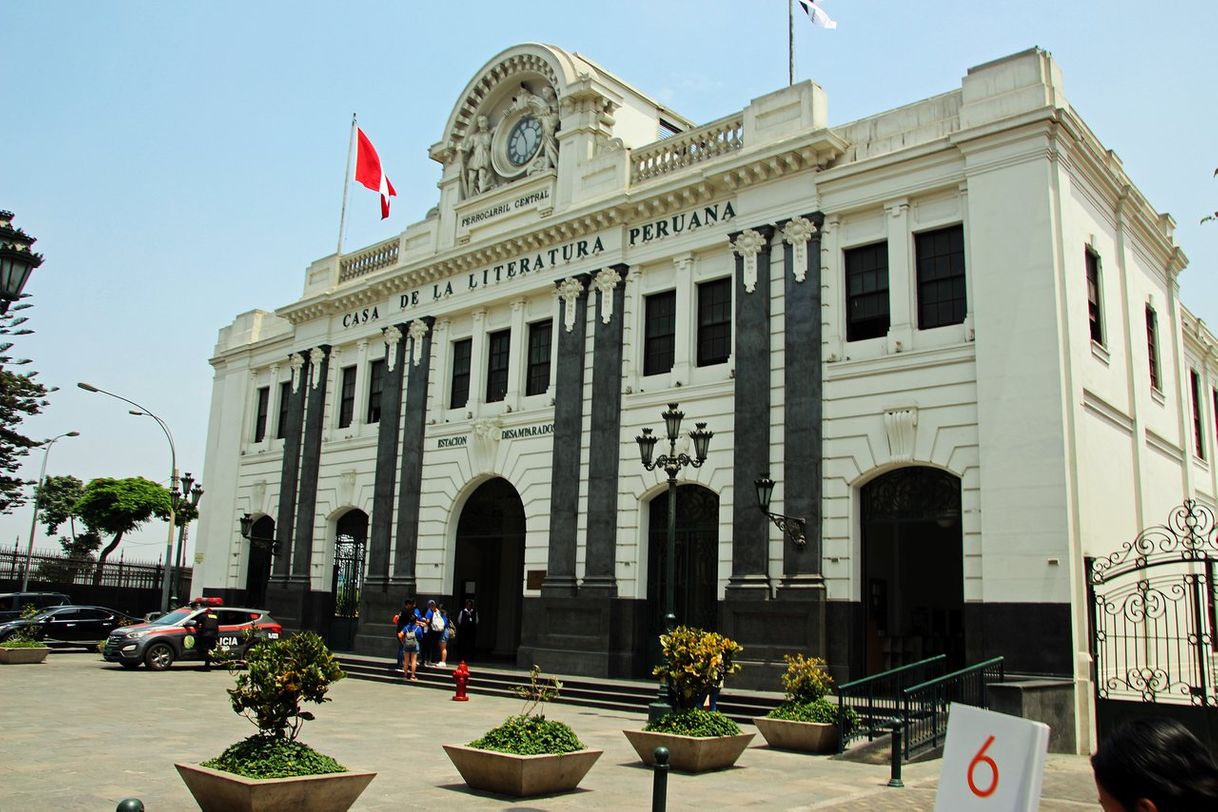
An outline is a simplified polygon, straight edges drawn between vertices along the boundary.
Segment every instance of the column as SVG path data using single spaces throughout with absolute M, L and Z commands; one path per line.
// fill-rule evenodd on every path
M 370 522 L 367 585 L 385 590 L 389 579 L 389 562 L 400 429 L 404 358 L 406 343 L 404 339 L 406 325 L 396 325 L 385 329 L 386 368 L 380 404 L 380 420 L 378 426 L 376 464 L 374 477 L 373 506 Z M 366 360 L 366 342 L 362 342 L 359 354 L 362 371 Z M 366 410 L 357 413 L 366 416 Z
M 551 500 L 547 573 L 542 586 L 542 596 L 575 596 L 577 585 L 575 574 L 580 463 L 583 405 L 582 401 L 586 338 L 586 274 L 557 282 L 560 314 L 557 324 L 557 364 L 555 378 L 555 395 Z
M 785 538 L 783 545 L 783 589 L 821 585 L 821 577 L 822 421 L 823 391 L 822 376 L 820 227 L 823 223 L 823 215 L 816 213 L 794 218 L 780 225 L 783 239 L 783 267 L 785 310 L 784 339 L 784 383 L 783 514 L 806 519 L 806 545 L 802 550 Z
M 480 416 L 482 406 L 485 402 L 486 392 L 486 379 L 488 346 L 485 322 L 487 313 L 485 308 L 472 313 L 472 322 L 469 397 L 467 403 L 467 412 L 476 417 Z
M 528 339 L 525 321 L 525 299 L 516 299 L 511 304 L 510 334 L 511 350 L 509 357 L 508 384 L 505 401 L 509 411 L 515 411 L 520 409 L 521 382 L 523 377 L 522 368 L 527 361 L 528 349 Z
M 691 279 L 694 260 L 693 254 L 688 252 L 673 258 L 674 268 L 674 277 L 677 305 L 675 315 L 675 324 L 674 361 L 670 378 L 670 386 L 672 381 L 687 385 L 691 382 L 693 363 L 696 352 L 697 330 L 694 324 L 697 301 L 696 288 Z M 644 312 L 642 324 L 646 317 Z
M 890 322 L 886 345 L 888 353 L 898 353 L 912 348 L 914 311 L 916 306 L 916 286 L 911 251 L 911 237 L 909 229 L 909 200 L 903 198 L 886 204 L 885 209 L 889 216 L 887 239 Z
M 401 585 L 408 596 L 416 590 L 416 563 L 428 397 L 428 382 L 431 357 L 431 329 L 436 321 L 432 316 L 411 321 L 407 327 L 408 351 L 403 358 L 406 383 L 406 402 L 403 419 L 401 462 L 398 496 L 398 516 L 396 528 L 396 546 L 392 582 Z
M 320 467 L 321 445 L 324 422 L 330 345 L 322 345 L 311 350 L 302 377 L 308 382 L 305 394 L 306 406 L 301 452 L 299 493 L 297 505 L 291 581 L 307 585 L 310 581 L 310 569 L 315 529 L 317 490 Z
M 337 348 L 332 348 L 329 353 L 327 372 L 324 378 L 326 389 L 326 397 L 323 403 L 322 412 L 330 414 L 330 419 L 324 422 L 322 435 L 323 443 L 329 443 L 332 439 L 337 420 L 338 402 L 330 402 L 330 397 L 341 398 L 341 380 L 339 376 L 344 362 L 341 349 Z
M 736 259 L 735 285 L 734 363 L 736 374 L 734 391 L 733 528 L 732 570 L 727 589 L 731 597 L 757 600 L 769 598 L 768 557 L 769 521 L 756 505 L 754 480 L 769 468 L 770 399 L 770 264 L 773 227 L 768 225 L 729 234 Z
M 352 428 L 366 423 L 368 411 L 369 383 L 369 369 L 368 356 L 369 342 L 366 338 L 357 342 L 356 361 L 356 385 L 355 398 L 353 406 Z M 392 326 L 386 329 L 386 344 L 390 340 L 389 331 L 399 329 Z M 400 331 L 397 339 L 400 340 Z
M 623 281 L 629 269 L 624 263 L 600 271 L 594 278 L 593 285 L 598 292 L 594 324 L 590 438 L 589 443 L 588 507 L 585 573 L 580 592 L 605 597 L 616 597 L 616 555 L 618 500 L 618 480 L 621 451 L 621 415 L 623 336 L 625 289 Z
M 274 561 L 274 575 L 286 581 L 291 571 L 290 566 L 293 546 L 301 447 L 307 385 L 304 379 L 307 350 L 290 355 L 291 383 L 285 425 L 278 506 L 275 530 L 280 552 Z

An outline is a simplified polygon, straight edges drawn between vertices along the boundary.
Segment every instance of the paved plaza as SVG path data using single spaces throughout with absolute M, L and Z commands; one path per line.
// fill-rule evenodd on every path
M 0 711 L 0 810 L 112 810 L 123 797 L 140 797 L 150 812 L 197 809 L 173 767 L 175 761 L 198 762 L 215 756 L 229 744 L 254 732 L 252 726 L 232 712 L 225 690 L 233 680 L 225 671 L 202 672 L 194 665 L 175 665 L 169 672 L 125 671 L 89 653 L 55 653 L 43 665 L 0 667 L 5 700 Z M 347 679 L 333 686 L 330 703 L 315 709 L 318 719 L 305 725 L 302 739 L 350 767 L 377 771 L 378 776 L 353 808 L 358 810 L 445 809 L 650 809 L 652 777 L 619 731 L 642 726 L 646 716 L 559 705 L 549 705 L 547 716 L 569 723 L 589 746 L 606 751 L 576 793 L 517 801 L 468 790 L 440 747 L 444 743 L 466 743 L 522 707 L 519 701 L 475 695 L 468 703 L 451 702 L 448 692 L 420 687 Z M 731 770 L 699 775 L 671 774 L 668 809 L 730 809 L 933 810 L 939 761 L 905 766 L 906 789 L 887 789 L 888 768 L 771 750 L 759 736 Z M 1041 810 L 1097 809 L 1094 785 L 1084 757 L 1050 756 Z

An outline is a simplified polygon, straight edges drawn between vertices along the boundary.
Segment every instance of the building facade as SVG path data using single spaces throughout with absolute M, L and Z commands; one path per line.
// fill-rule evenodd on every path
M 1218 370 L 1212 334 L 1179 302 L 1177 277 L 1186 265 L 1169 217 L 1155 211 L 1068 103 L 1052 56 L 1035 49 L 969 69 L 959 89 L 841 126 L 829 126 L 826 92 L 809 81 L 776 91 L 713 123 L 697 126 L 578 55 L 531 43 L 498 54 L 466 86 L 430 155 L 443 167 L 438 206 L 396 238 L 310 265 L 301 297 L 273 312 L 250 310 L 219 333 L 206 465 L 210 509 L 201 517 L 197 576 L 209 592 L 263 604 L 289 627 L 322 629 L 336 646 L 374 654 L 394 651 L 390 618 L 405 596 L 480 604 L 482 653 L 563 673 L 641 677 L 655 658 L 665 581 L 667 477 L 643 467 L 635 439 L 649 427 L 669 450 L 662 413 L 674 401 L 685 415 L 679 454 L 696 422 L 714 433 L 704 466 L 683 469 L 678 486 L 675 583 L 678 621 L 717 628 L 745 645 L 745 681 L 770 688 L 784 652 L 824 655 L 838 679 L 857 677 L 940 652 L 959 665 L 1002 654 L 1008 671 L 1073 680 L 1080 742 L 1086 742 L 1090 681 L 1084 557 L 1109 554 L 1188 496 L 1214 504 Z M 795 545 L 760 510 L 753 482 L 767 472 L 776 483 L 771 511 L 807 519 L 807 544 Z M 248 541 L 237 520 L 253 520 Z

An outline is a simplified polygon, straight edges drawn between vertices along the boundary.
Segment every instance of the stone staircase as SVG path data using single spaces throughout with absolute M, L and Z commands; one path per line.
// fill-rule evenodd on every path
M 655 682 L 640 680 L 629 680 L 546 674 L 557 677 L 562 683 L 561 696 L 554 702 L 635 714 L 647 714 L 647 705 L 657 697 L 657 686 Z M 468 691 L 471 695 L 485 695 L 517 699 L 516 688 L 528 685 L 529 675 L 527 671 L 475 663 L 470 666 L 471 676 Z M 731 688 L 729 684 L 719 698 L 719 710 L 739 723 L 751 723 L 752 717 L 764 715 L 782 700 L 781 693 L 738 690 Z M 403 684 L 402 675 L 394 672 L 394 661 L 388 659 L 336 652 L 336 657 L 350 678 L 397 684 Z M 418 686 L 454 693 L 453 668 L 444 669 L 420 667 L 417 672 Z

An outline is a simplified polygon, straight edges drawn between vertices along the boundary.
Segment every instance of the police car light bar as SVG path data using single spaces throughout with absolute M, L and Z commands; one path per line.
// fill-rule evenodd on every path
M 223 606 L 223 599 L 220 597 L 197 597 L 192 600 L 192 605 Z

